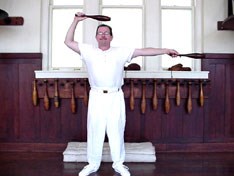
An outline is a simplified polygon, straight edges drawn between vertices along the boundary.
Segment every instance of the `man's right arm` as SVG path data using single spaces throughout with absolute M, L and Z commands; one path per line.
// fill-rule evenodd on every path
M 83 20 L 87 18 L 88 17 L 83 17 L 81 16 L 85 14 L 81 13 L 78 12 L 74 18 L 73 22 L 72 23 L 67 32 L 64 43 L 67 45 L 65 46 L 67 46 L 74 51 L 80 54 L 80 50 L 78 44 L 78 42 L 74 40 L 75 31 L 78 23 Z

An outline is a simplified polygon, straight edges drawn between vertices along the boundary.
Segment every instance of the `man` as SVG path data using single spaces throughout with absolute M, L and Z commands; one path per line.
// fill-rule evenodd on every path
M 79 176 L 86 176 L 98 170 L 100 166 L 102 155 L 102 151 L 105 135 L 107 133 L 113 164 L 112 166 L 115 171 L 119 173 L 123 176 L 130 176 L 130 174 L 127 167 L 123 165 L 125 157 L 124 138 L 124 131 L 126 118 L 125 113 L 125 108 L 124 95 L 120 87 L 123 85 L 123 75 L 124 65 L 132 59 L 138 56 L 151 56 L 167 54 L 175 58 L 178 54 L 177 51 L 170 49 L 146 48 L 137 49 L 120 47 L 113 47 L 110 45 L 113 38 L 112 30 L 111 26 L 103 25 L 98 26 L 96 32 L 96 39 L 98 43 L 98 47 L 85 44 L 74 41 L 74 35 L 77 24 L 86 18 L 83 13 L 78 12 L 75 17 L 67 33 L 65 40 L 65 44 L 70 48 L 79 54 L 86 65 L 88 73 L 89 83 L 91 87 L 89 99 L 87 126 L 87 155 L 88 163 L 79 174 Z

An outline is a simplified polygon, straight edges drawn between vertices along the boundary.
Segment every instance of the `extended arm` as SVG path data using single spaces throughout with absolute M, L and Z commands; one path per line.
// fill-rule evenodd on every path
M 153 56 L 167 54 L 171 56 L 172 57 L 177 57 L 179 53 L 176 51 L 172 49 L 162 48 L 156 48 L 148 47 L 150 48 L 145 48 L 135 49 L 134 54 L 133 52 L 133 57 L 131 58 L 134 58 L 140 56 Z
M 74 36 L 77 25 L 79 22 L 87 18 L 88 17 L 83 17 L 81 16 L 85 14 L 82 13 L 77 13 L 76 15 L 78 16 L 75 16 L 73 21 L 70 27 L 69 28 L 67 33 L 65 39 L 64 43 L 70 48 L 76 52 L 80 54 L 79 45 L 78 47 L 78 42 L 76 41 L 74 41 Z

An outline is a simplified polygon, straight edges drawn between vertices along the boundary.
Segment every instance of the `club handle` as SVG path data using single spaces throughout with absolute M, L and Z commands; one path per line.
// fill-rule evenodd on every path
M 156 110 L 158 105 L 157 92 L 157 82 L 155 79 L 153 84 L 154 84 L 153 92 L 153 96 L 152 101 L 153 109 Z
M 166 83 L 165 88 L 166 89 L 165 92 L 166 92 L 165 99 L 165 112 L 168 114 L 170 110 L 170 106 L 169 93 L 169 85 L 167 84 Z
M 188 84 L 188 93 L 187 106 L 187 110 L 189 114 L 192 112 L 192 84 L 190 81 Z
M 143 81 L 142 86 L 142 95 L 141 106 L 141 110 L 142 114 L 145 114 L 146 108 L 146 83 L 147 82 Z
M 37 106 L 38 102 L 38 96 L 37 87 L 37 83 L 36 82 L 38 81 L 34 80 L 33 83 L 33 87 L 32 100 L 34 106 Z
M 199 53 L 190 53 L 188 54 L 179 54 L 178 56 L 182 57 L 183 56 L 185 57 L 196 58 L 194 59 L 198 58 L 196 59 L 205 58 L 205 54 Z
M 47 82 L 48 84 L 48 81 L 46 80 L 44 80 L 45 86 L 44 95 L 43 100 L 44 98 L 44 108 L 45 110 L 49 110 L 49 105 L 50 107 L 49 102 L 48 88 Z
M 76 112 L 76 107 L 75 94 L 74 85 L 75 85 L 72 81 L 71 86 L 71 104 L 70 102 L 71 107 L 71 111 L 74 115 Z
M 180 104 L 181 97 L 180 94 L 180 83 L 181 82 L 177 81 L 176 90 L 176 105 L 179 106 Z
M 134 110 L 135 103 L 134 96 L 134 82 L 135 81 L 131 80 L 130 87 L 130 110 Z
M 55 89 L 54 94 L 54 105 L 57 109 L 59 106 L 59 99 L 58 86 L 58 81 L 56 78 L 54 85 L 55 86 L 54 89 Z
M 203 84 L 204 83 L 200 82 L 200 97 L 199 95 L 200 102 L 200 106 L 203 107 L 204 105 L 204 95 L 203 88 Z

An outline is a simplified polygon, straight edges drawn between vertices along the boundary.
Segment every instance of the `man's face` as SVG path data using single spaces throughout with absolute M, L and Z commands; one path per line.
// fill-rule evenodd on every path
M 108 27 L 99 27 L 99 28 L 96 35 L 96 39 L 100 46 L 101 45 L 109 45 L 113 38 L 114 37 L 110 35 L 110 31 Z

